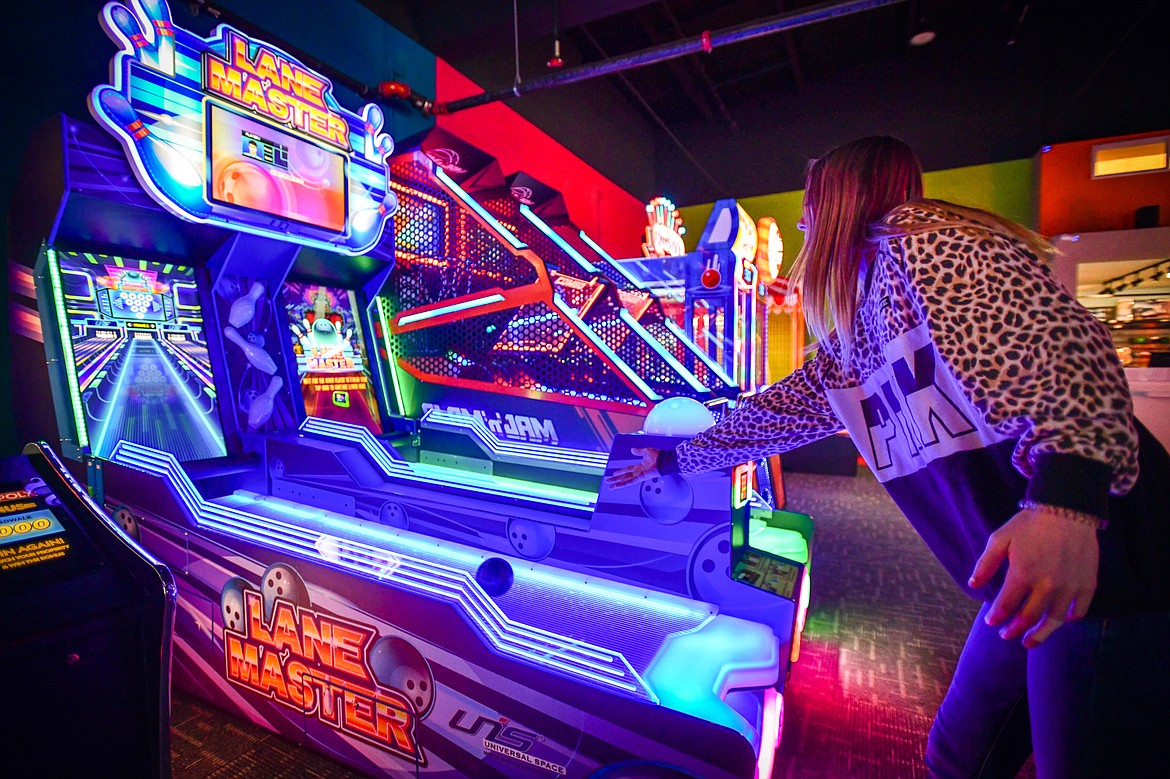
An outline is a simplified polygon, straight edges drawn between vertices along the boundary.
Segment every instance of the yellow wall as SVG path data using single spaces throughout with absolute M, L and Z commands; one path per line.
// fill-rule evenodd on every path
M 1014 221 L 1034 227 L 1033 160 L 1024 159 L 924 173 L 925 196 L 989 210 Z M 783 272 L 787 272 L 803 243 L 803 233 L 795 227 L 801 215 L 802 190 L 738 199 L 740 203 L 751 217 L 758 219 L 766 215 L 775 218 L 784 242 Z M 688 251 L 694 250 L 713 207 L 713 203 L 679 208 L 687 231 L 683 238 Z M 781 348 L 769 338 L 769 381 L 775 381 L 792 370 L 791 349 Z M 769 335 L 783 336 L 784 328 L 769 326 Z
M 1014 221 L 1033 227 L 1033 159 L 1024 159 L 924 173 L 925 196 L 989 210 Z M 785 254 L 784 271 L 788 269 L 803 243 L 803 234 L 795 228 L 801 214 L 802 190 L 738 199 L 740 203 L 753 218 L 771 216 L 775 218 L 784 241 Z M 712 209 L 713 203 L 679 208 L 687 229 L 684 238 L 688 251 L 694 250 Z

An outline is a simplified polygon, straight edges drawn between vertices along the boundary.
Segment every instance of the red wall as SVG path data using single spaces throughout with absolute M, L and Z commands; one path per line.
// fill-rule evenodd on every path
M 1096 144 L 1167 135 L 1168 131 L 1053 145 L 1037 156 L 1037 215 L 1038 231 L 1045 236 L 1067 233 L 1130 229 L 1135 227 L 1134 212 L 1143 205 L 1160 205 L 1158 226 L 1170 226 L 1170 172 L 1159 172 L 1093 179 L 1091 149 Z
M 642 231 L 646 223 L 645 204 L 606 178 L 548 135 L 500 101 L 437 118 L 437 126 L 497 157 L 506 176 L 520 170 L 563 193 L 571 220 L 615 258 L 641 256 Z M 445 102 L 480 93 L 484 90 L 439 57 L 436 63 L 436 102 Z

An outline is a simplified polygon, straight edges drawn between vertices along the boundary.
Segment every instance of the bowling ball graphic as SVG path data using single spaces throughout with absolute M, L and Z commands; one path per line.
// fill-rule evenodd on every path
M 380 508 L 378 518 L 379 523 L 391 527 L 399 529 L 406 529 L 409 524 L 409 518 L 405 508 L 401 504 L 391 501 L 386 501 Z
M 744 587 L 731 578 L 731 541 L 727 525 L 712 529 L 697 542 L 692 549 L 688 565 L 688 583 L 691 596 L 698 600 L 711 603 L 722 603 L 743 595 Z
M 235 161 L 216 169 L 212 191 L 214 199 L 228 203 L 272 212 L 283 213 L 288 210 L 289 196 L 283 183 L 249 161 Z
M 660 524 L 674 524 L 681 521 L 690 513 L 694 503 L 694 495 L 691 487 L 684 477 L 677 474 L 657 476 L 645 481 L 640 485 L 639 502 L 645 514 Z
M 245 591 L 255 589 L 246 580 L 240 577 L 232 577 L 226 581 L 221 591 L 220 614 L 225 629 L 242 633 L 244 629 L 246 616 L 245 605 Z
M 271 619 L 276 599 L 279 598 L 300 607 L 307 607 L 311 605 L 307 587 L 299 573 L 290 564 L 278 563 L 268 567 L 261 578 L 261 593 L 263 601 L 263 616 L 266 621 Z
M 368 653 L 369 666 L 379 684 L 400 691 L 411 704 L 418 718 L 422 719 L 430 712 L 434 702 L 434 678 L 428 663 L 420 652 L 408 641 L 400 637 L 382 636 L 372 645 Z
M 485 559 L 476 570 L 475 578 L 477 582 L 489 596 L 498 597 L 507 593 L 514 582 L 514 575 L 512 567 L 508 561 L 498 557 Z
M 114 510 L 111 515 L 117 525 L 128 535 L 136 540 L 140 540 L 140 531 L 137 517 L 133 513 L 129 508 L 122 506 Z
M 507 538 L 516 552 L 527 559 L 534 560 L 542 559 L 550 554 L 555 543 L 556 531 L 554 526 L 533 520 L 521 518 L 510 518 L 507 524 Z

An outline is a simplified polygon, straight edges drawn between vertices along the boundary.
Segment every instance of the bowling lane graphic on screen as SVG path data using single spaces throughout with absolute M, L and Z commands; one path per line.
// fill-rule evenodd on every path
M 355 314 L 358 309 L 353 291 L 307 283 L 288 282 L 282 291 L 304 402 L 306 415 L 362 425 L 376 434 L 381 433 L 381 423 L 370 372 L 360 320 Z
M 218 413 L 218 401 L 193 272 L 189 267 L 84 253 L 60 252 L 58 256 L 63 296 L 76 365 L 77 382 L 93 455 L 107 457 L 121 439 L 174 452 L 182 462 L 227 455 Z

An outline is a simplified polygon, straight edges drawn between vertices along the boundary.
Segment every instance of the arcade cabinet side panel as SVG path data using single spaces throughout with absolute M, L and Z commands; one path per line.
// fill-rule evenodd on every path
M 61 440 L 50 382 L 44 336 L 34 276 L 34 268 L 43 244 L 52 239 L 65 192 L 65 180 L 63 156 L 65 116 L 57 115 L 39 125 L 32 131 L 23 160 L 9 213 L 8 266 L 9 346 L 12 370 L 12 412 L 17 446 L 36 440 L 48 440 L 59 452 Z

